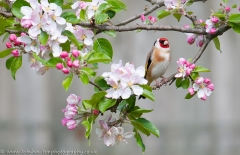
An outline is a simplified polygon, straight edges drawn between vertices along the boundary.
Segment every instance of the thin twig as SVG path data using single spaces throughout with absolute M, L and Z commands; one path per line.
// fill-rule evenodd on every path
M 0 14 L 4 16 L 5 17 L 13 17 L 13 14 L 11 12 L 3 11 L 0 10 Z
M 99 90 L 104 91 L 106 90 L 104 90 L 99 86 L 93 82 L 91 81 L 88 82 L 99 89 Z

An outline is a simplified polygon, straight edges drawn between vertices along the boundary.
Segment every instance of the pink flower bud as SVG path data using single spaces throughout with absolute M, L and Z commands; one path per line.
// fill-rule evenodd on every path
M 66 51 L 62 51 L 60 54 L 61 59 L 62 58 L 64 58 L 68 57 L 68 53 Z
M 12 43 L 11 42 L 7 42 L 6 45 L 7 48 L 12 48 Z
M 148 16 L 152 18 L 149 18 L 152 23 L 155 23 L 156 22 L 156 18 L 151 16 Z
M 239 12 L 240 10 L 240 5 L 238 8 Z
M 56 67 L 58 70 L 62 70 L 63 68 L 63 64 L 62 63 L 58 63 L 57 62 Z
M 209 32 L 209 34 L 215 34 L 217 32 L 216 28 L 211 28 Z
M 211 82 L 210 84 L 205 87 L 209 88 L 212 92 L 214 90 L 214 86 Z
M 71 68 L 73 65 L 72 61 L 70 60 L 68 61 L 67 62 L 67 66 Z
M 20 23 L 22 27 L 26 28 L 30 28 L 32 25 L 32 20 L 30 19 L 26 19 L 22 18 Z
M 205 21 L 201 19 L 200 19 L 197 21 L 201 24 Z
M 194 64 L 190 64 L 189 68 L 190 67 L 193 71 L 195 69 L 196 65 Z
M 186 64 L 186 59 L 182 58 L 178 58 L 180 59 L 178 61 L 182 64 Z
M 20 36 L 26 36 L 26 33 L 22 32 L 21 32 Z
M 66 126 L 67 122 L 70 120 L 66 118 L 63 118 L 62 121 L 62 125 L 65 126 Z
M 227 6 L 226 5 L 225 10 L 228 14 L 231 10 L 231 8 Z
M 204 81 L 203 77 L 198 77 L 195 81 L 198 85 L 202 84 Z
M 145 18 L 144 14 L 141 14 L 140 18 L 142 22 L 144 22 L 146 18 Z
M 204 101 L 208 99 L 207 98 L 205 94 L 203 97 L 200 98 Z
M 197 43 L 199 47 L 202 47 L 203 43 L 204 45 L 204 40 L 201 40 Z
M 188 88 L 188 93 L 189 91 L 190 95 L 194 95 L 195 92 L 193 88 Z
M 81 65 L 80 64 L 79 60 L 74 60 L 72 64 L 73 67 L 77 68 Z
M 213 16 L 211 19 L 212 22 L 214 23 L 218 23 L 219 19 L 218 18 Z
M 82 1 L 81 0 L 79 7 L 80 5 L 80 9 L 86 9 L 87 5 L 87 3 Z
M 185 25 L 182 27 L 187 29 L 191 27 L 190 26 L 186 24 L 187 25 Z
M 196 36 L 192 35 L 187 37 L 187 41 L 190 45 L 194 43 L 195 39 L 195 37 Z
M 186 74 L 189 75 L 190 75 L 193 69 L 192 68 L 188 68 L 186 71 Z
M 14 34 L 10 34 L 9 39 L 11 42 L 15 42 L 17 38 L 18 37 Z
M 185 62 L 186 66 L 187 67 L 188 67 L 192 64 L 188 61 Z
M 73 120 L 68 120 L 67 124 L 66 124 L 68 129 L 71 130 L 75 129 L 77 126 L 77 121 Z
M 14 57 L 18 57 L 20 54 L 18 50 L 16 49 L 11 52 Z
M 22 45 L 22 43 L 20 37 L 19 37 L 15 40 L 14 45 L 14 46 L 18 46 Z
M 99 110 L 95 109 L 94 111 L 93 109 L 93 114 L 97 116 L 99 114 Z
M 72 54 L 75 58 L 79 57 L 80 53 L 78 50 L 74 50 L 73 49 Z
M 211 80 L 209 78 L 205 78 L 204 81 L 204 83 L 208 85 L 211 84 Z
M 69 74 L 69 72 L 70 72 L 68 68 L 63 68 L 62 71 L 64 74 Z
M 64 113 L 66 118 L 69 119 L 73 118 L 76 114 L 76 112 L 72 111 L 67 111 Z

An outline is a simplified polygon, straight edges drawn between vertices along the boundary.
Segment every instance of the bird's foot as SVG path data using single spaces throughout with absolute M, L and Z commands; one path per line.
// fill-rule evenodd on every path
M 162 85 L 161 82 L 160 82 L 156 80 L 155 79 L 156 84 L 153 88 L 155 91 L 158 87 L 159 90 Z
M 162 76 L 161 78 L 162 78 L 161 82 L 160 83 L 164 82 L 165 86 L 167 85 L 168 81 L 168 79 Z

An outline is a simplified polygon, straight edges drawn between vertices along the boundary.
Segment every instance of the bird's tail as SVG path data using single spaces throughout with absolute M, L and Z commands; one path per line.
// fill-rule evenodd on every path
M 145 97 L 141 95 L 140 95 L 138 99 L 140 100 L 142 97 L 142 99 L 146 99 L 146 97 Z

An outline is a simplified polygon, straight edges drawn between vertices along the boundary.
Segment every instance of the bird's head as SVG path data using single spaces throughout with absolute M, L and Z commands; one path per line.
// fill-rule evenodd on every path
M 163 48 L 169 48 L 169 43 L 167 38 L 160 38 L 156 40 L 154 44 L 155 47 L 160 49 Z

